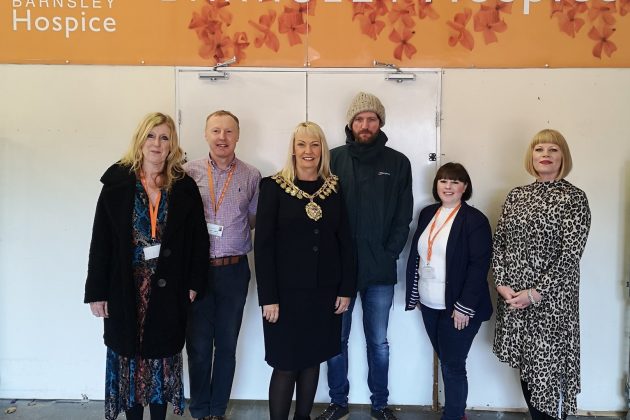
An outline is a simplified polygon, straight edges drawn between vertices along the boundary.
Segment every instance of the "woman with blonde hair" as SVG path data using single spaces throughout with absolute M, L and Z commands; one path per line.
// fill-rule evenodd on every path
M 354 296 L 356 279 L 353 253 L 346 211 L 337 178 L 329 170 L 329 151 L 324 134 L 319 126 L 312 122 L 302 122 L 296 127 L 290 141 L 288 158 L 285 167 L 275 175 L 262 179 L 258 203 L 255 243 L 255 262 L 259 301 L 262 308 L 266 361 L 274 368 L 269 387 L 270 420 L 287 420 L 295 387 L 296 393 L 295 420 L 309 419 L 318 382 L 320 363 L 341 352 L 341 316 Z
M 188 307 L 205 285 L 207 277 L 209 244 L 201 198 L 195 182 L 185 174 L 181 166 L 183 157 L 172 117 L 159 113 L 150 113 L 141 121 L 123 158 L 109 168 L 101 178 L 103 185 L 96 207 L 90 250 L 84 302 L 89 303 L 93 316 L 104 318 L 104 341 L 107 348 L 105 400 L 105 419 L 114 420 L 122 410 L 130 420 L 142 420 L 145 405 L 149 405 L 152 420 L 165 420 L 168 401 L 172 404 L 176 414 L 182 415 L 184 408 L 181 353 L 184 343 Z
M 525 156 L 525 168 L 536 180 L 531 184 L 515 188 L 507 195 L 494 237 L 492 265 L 498 295 L 496 331 L 493 350 L 499 359 L 520 370 L 521 387 L 532 418 L 536 420 L 552 418 L 565 419 L 567 415 L 576 412 L 576 395 L 580 392 L 579 265 L 589 232 L 591 217 L 587 198 L 584 192 L 565 180 L 572 167 L 571 155 L 565 138 L 557 130 L 545 129 L 536 134 L 530 143 Z

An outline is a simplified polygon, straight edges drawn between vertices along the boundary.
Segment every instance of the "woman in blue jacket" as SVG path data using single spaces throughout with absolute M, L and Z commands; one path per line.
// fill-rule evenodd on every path
M 489 319 L 492 313 L 492 308 L 487 280 L 492 248 L 490 225 L 487 218 L 478 210 L 465 203 L 472 195 L 472 184 L 466 169 L 459 163 L 447 163 L 438 170 L 433 183 L 433 197 L 439 202 L 426 207 L 420 212 L 417 229 L 414 236 L 407 266 L 406 310 L 420 308 L 427 333 L 434 349 L 440 360 L 445 391 L 445 403 L 442 420 L 459 420 L 465 416 L 467 393 L 466 359 L 474 338 L 483 322 Z

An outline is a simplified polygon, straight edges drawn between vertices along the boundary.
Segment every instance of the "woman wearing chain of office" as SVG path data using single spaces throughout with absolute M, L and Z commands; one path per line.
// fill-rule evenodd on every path
M 296 393 L 295 420 L 309 419 L 318 382 L 320 363 L 340 353 L 341 349 L 341 315 L 346 310 L 355 291 L 356 280 L 354 258 L 346 211 L 337 178 L 329 170 L 329 152 L 324 134 L 317 124 L 304 121 L 296 127 L 290 143 L 287 163 L 280 172 L 261 181 L 257 215 L 257 226 L 254 246 L 259 300 L 262 309 L 265 346 L 265 360 L 274 368 L 269 387 L 269 408 L 271 420 L 287 420 L 295 387 Z

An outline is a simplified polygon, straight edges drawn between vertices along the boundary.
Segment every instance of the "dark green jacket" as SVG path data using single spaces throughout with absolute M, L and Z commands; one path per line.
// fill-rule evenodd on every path
M 395 284 L 397 280 L 396 262 L 407 241 L 413 209 L 411 166 L 407 157 L 401 153 L 386 146 L 387 136 L 381 131 L 371 144 L 360 144 L 354 140 L 351 130 L 346 126 L 346 145 L 331 150 L 331 169 L 340 179 L 348 213 L 353 240 L 357 256 L 357 289 L 362 290 L 371 285 Z

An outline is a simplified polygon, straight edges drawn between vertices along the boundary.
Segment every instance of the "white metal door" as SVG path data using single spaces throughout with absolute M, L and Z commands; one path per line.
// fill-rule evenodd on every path
M 296 69 L 271 70 L 238 68 L 228 69 L 229 79 L 212 80 L 198 77 L 206 70 L 183 68 L 177 70 L 177 102 L 180 138 L 189 160 L 206 155 L 208 150 L 203 135 L 206 115 L 218 109 L 227 109 L 240 118 L 241 133 L 236 152 L 239 158 L 259 168 L 264 177 L 279 169 L 285 161 L 290 134 L 297 123 L 309 119 L 322 125 L 331 147 L 343 144 L 346 110 L 353 96 L 361 90 L 373 93 L 380 98 L 386 109 L 386 124 L 383 128 L 390 140 L 387 145 L 407 154 L 413 166 L 414 218 L 420 207 L 432 201 L 430 189 L 437 164 L 429 159 L 429 153 L 438 153 L 438 121 L 440 98 L 440 73 L 433 71 L 415 71 L 416 80 L 400 83 L 385 80 L 383 71 L 323 69 L 314 70 Z M 419 312 L 404 313 L 404 267 L 408 253 L 408 246 L 399 259 L 399 283 L 396 288 L 394 306 L 390 315 L 389 333 L 390 349 L 390 404 L 429 405 L 432 397 L 432 350 L 425 333 Z M 232 394 L 234 399 L 267 399 L 270 368 L 265 364 L 261 323 L 254 281 L 251 282 L 237 353 L 237 369 Z M 366 383 L 367 369 L 360 308 L 356 305 L 350 344 L 350 361 L 351 403 L 369 403 L 369 391 Z M 328 402 L 325 365 L 323 365 L 316 401 Z

